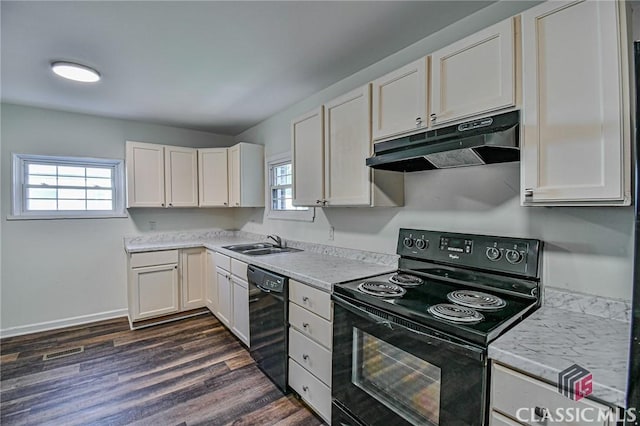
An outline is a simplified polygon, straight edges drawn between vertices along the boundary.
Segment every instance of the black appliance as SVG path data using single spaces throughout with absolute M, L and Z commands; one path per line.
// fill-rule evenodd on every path
M 448 168 L 506 162 L 519 161 L 519 110 L 441 128 L 374 144 L 374 155 L 366 160 L 366 165 L 377 169 L 408 172 L 433 169 Z
M 640 412 L 640 294 L 640 206 L 638 200 L 640 200 L 640 181 L 639 177 L 640 169 L 640 145 L 639 141 L 640 127 L 640 91 L 637 86 L 640 84 L 640 42 L 635 42 L 634 47 L 635 69 L 635 83 L 636 89 L 635 98 L 636 104 L 635 108 L 636 112 L 636 136 L 634 148 L 635 154 L 635 240 L 633 298 L 629 371 L 627 399 L 627 408 L 636 408 L 636 413 Z M 640 425 L 640 419 L 633 422 L 627 424 Z
M 461 234 L 401 228 L 398 241 L 399 269 L 396 273 L 335 285 L 332 296 L 334 304 L 332 379 L 332 423 L 343 425 L 482 425 L 486 422 L 488 382 L 487 348 L 489 343 L 540 306 L 540 282 L 539 277 L 542 243 L 538 240 Z
M 288 340 L 287 330 L 288 316 L 287 304 L 288 300 L 288 278 L 273 273 L 250 264 L 247 269 L 247 274 L 249 289 L 250 354 L 262 371 L 285 393 L 287 392 L 288 372 L 287 362 Z

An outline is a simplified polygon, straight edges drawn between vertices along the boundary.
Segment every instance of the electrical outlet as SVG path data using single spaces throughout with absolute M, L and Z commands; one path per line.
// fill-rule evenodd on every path
M 333 241 L 334 239 L 334 233 L 335 231 L 333 226 L 330 226 L 329 230 L 329 234 L 328 237 L 329 241 Z

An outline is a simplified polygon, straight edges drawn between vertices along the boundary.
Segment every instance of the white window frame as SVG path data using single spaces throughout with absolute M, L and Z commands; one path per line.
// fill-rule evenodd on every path
M 272 193 L 271 189 L 272 175 L 272 167 L 280 165 L 283 163 L 291 162 L 292 157 L 290 152 L 274 155 L 267 158 L 265 167 L 266 199 L 267 219 L 300 221 L 313 222 L 315 217 L 315 207 L 310 207 L 306 210 L 272 210 Z
M 126 218 L 125 195 L 124 160 L 81 157 L 36 155 L 12 153 L 13 164 L 12 187 L 12 215 L 7 217 L 11 220 L 40 219 L 75 219 L 98 218 Z M 33 211 L 26 210 L 24 185 L 25 167 L 26 162 L 48 162 L 58 165 L 63 165 L 88 167 L 92 166 L 113 168 L 113 191 L 114 209 L 109 211 L 102 210 L 98 211 L 55 211 L 51 210 Z

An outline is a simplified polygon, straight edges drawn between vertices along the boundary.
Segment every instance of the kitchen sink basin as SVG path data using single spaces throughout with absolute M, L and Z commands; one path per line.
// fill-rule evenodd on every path
M 249 244 L 241 244 L 237 245 L 225 246 L 223 248 L 246 255 L 251 256 L 256 256 L 281 253 L 294 252 L 302 251 L 303 250 L 287 247 L 279 247 L 273 244 L 267 243 L 253 243 Z

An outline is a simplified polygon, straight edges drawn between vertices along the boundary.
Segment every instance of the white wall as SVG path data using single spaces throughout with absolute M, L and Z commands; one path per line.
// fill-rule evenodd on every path
M 114 158 L 125 159 L 125 139 L 157 143 L 197 147 L 231 146 L 234 142 L 232 137 L 163 126 L 20 106 L 3 104 L 1 111 L 1 194 L 0 201 L 2 220 L 1 236 L 2 264 L 0 329 L 4 332 L 15 327 L 27 327 L 34 324 L 86 316 L 90 319 L 126 309 L 126 258 L 123 246 L 123 237 L 150 231 L 150 221 L 156 221 L 157 231 L 205 228 L 234 228 L 233 212 L 222 209 L 130 209 L 128 218 L 64 220 L 5 220 L 10 211 L 11 153 L 63 155 Z
M 398 229 L 404 227 L 537 238 L 546 242 L 543 271 L 545 284 L 576 291 L 622 299 L 631 299 L 632 278 L 633 208 L 566 208 L 520 207 L 518 198 L 519 188 L 519 163 L 497 165 L 421 172 L 406 174 L 405 191 L 406 202 L 403 208 L 350 209 L 344 208 L 319 209 L 315 223 L 268 220 L 261 212 L 246 212 L 238 218 L 238 226 L 247 231 L 262 233 L 278 233 L 287 238 L 390 253 L 394 253 Z M 237 136 L 236 140 L 265 144 L 267 156 L 290 151 L 290 120 L 327 101 L 467 35 L 526 9 L 530 4 L 519 2 L 499 2 L 359 72 L 296 104 Z M 330 226 L 335 228 L 334 242 L 328 240 Z

